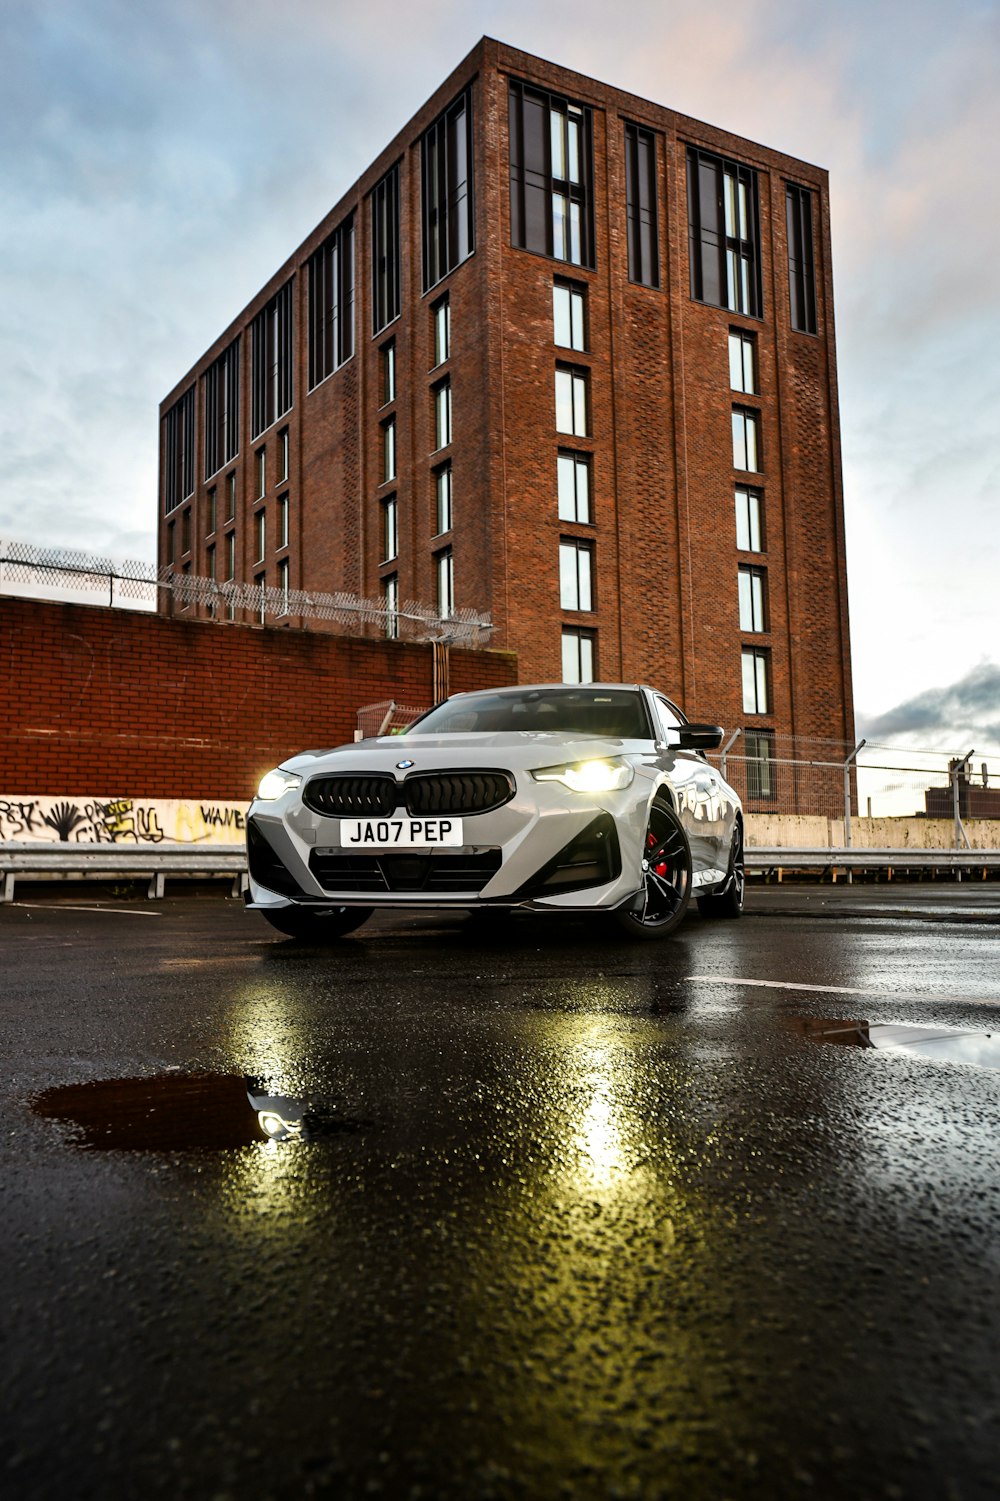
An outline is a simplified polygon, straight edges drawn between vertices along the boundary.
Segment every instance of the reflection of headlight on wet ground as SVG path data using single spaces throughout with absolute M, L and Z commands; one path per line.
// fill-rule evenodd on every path
M 302 1131 L 302 1120 L 288 1120 L 276 1112 L 268 1110 L 258 1110 L 258 1117 L 259 1125 L 270 1140 L 283 1140 L 299 1137 Z

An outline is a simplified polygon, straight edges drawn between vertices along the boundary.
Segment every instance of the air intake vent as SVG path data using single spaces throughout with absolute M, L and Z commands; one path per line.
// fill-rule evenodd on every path
M 393 777 L 386 775 L 343 775 L 313 778 L 303 787 L 302 802 L 312 811 L 327 817 L 386 817 L 395 811 L 398 799 L 398 785 Z

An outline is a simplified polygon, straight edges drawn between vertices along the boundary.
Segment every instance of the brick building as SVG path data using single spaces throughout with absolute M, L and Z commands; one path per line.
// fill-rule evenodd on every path
M 289 591 L 350 591 L 392 609 L 410 600 L 491 614 L 493 646 L 517 652 L 520 681 L 591 678 L 651 681 L 669 690 L 691 716 L 744 727 L 751 753 L 764 755 L 773 733 L 853 739 L 827 174 L 822 170 L 484 38 L 169 395 L 161 408 L 160 560 L 181 573 L 265 584 L 278 594 L 267 624 L 323 628 L 286 610 Z

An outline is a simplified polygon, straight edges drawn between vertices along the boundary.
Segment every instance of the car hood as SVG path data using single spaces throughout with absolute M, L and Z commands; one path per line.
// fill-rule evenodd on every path
M 282 762 L 282 768 L 303 776 L 321 773 L 387 772 L 393 774 L 469 766 L 497 767 L 515 770 L 630 754 L 651 753 L 653 742 L 578 735 L 514 732 L 403 737 L 395 736 L 375 738 L 325 751 L 305 751 Z M 413 764 L 403 767 L 398 764 L 405 761 Z

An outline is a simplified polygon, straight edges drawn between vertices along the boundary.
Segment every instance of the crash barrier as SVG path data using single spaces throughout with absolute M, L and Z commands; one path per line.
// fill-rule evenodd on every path
M 247 885 L 245 848 L 241 845 L 205 847 L 78 844 L 0 843 L 0 903 L 12 902 L 17 878 L 40 881 L 95 880 L 148 881 L 147 894 L 150 899 L 162 899 L 167 879 L 229 878 L 233 897 L 239 895 Z M 984 878 L 988 872 L 1000 871 L 1000 850 L 825 849 L 751 846 L 746 849 L 746 865 L 749 873 L 768 877 L 801 872 L 850 876 L 859 871 L 885 872 L 889 879 L 909 871 L 946 873 L 961 881 L 963 874 Z
M 15 883 L 18 878 L 49 881 L 84 880 L 147 880 L 149 899 L 162 899 L 166 879 L 229 878 L 233 896 L 238 896 L 246 886 L 246 854 L 244 845 L 194 847 L 186 845 L 144 847 L 139 845 L 68 843 L 51 844 L 7 842 L 0 844 L 0 902 L 8 903 L 14 900 Z
M 781 878 L 785 874 L 800 872 L 830 874 L 834 880 L 841 871 L 849 881 L 853 873 L 864 871 L 884 872 L 890 880 L 911 871 L 918 872 L 949 873 L 958 881 L 966 874 L 985 879 L 988 872 L 1000 871 L 1000 850 L 909 849 L 891 848 L 874 849 L 854 848 L 795 848 L 779 846 L 748 846 L 744 852 L 748 872 Z

